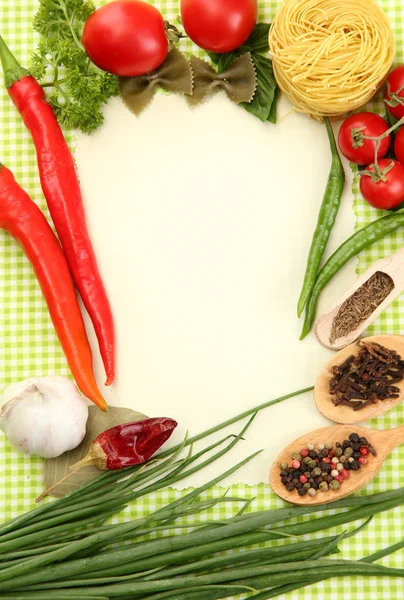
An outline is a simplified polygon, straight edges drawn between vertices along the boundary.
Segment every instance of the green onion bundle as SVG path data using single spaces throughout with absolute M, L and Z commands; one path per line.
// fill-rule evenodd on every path
M 331 504 L 322 506 L 321 513 L 328 509 L 349 509 L 326 516 L 319 514 L 313 519 L 291 524 L 291 519 L 317 512 L 318 506 L 287 506 L 283 508 L 252 512 L 248 511 L 251 500 L 224 495 L 214 499 L 202 499 L 201 494 L 256 457 L 256 452 L 209 482 L 147 516 L 115 525 L 105 523 L 106 519 L 139 497 L 177 482 L 227 453 L 240 441 L 252 422 L 253 416 L 236 436 L 228 436 L 205 447 L 195 454 L 184 448 L 265 407 L 295 395 L 291 394 L 249 411 L 160 454 L 158 458 L 145 465 L 133 467 L 123 472 L 106 472 L 61 498 L 0 525 L 0 599 L 108 600 L 112 598 L 140 600 L 213 600 L 239 594 L 261 600 L 334 576 L 359 575 L 404 577 L 404 570 L 373 564 L 380 558 L 403 547 L 404 542 L 358 561 L 323 558 L 337 552 L 340 540 L 355 534 L 376 514 L 404 503 L 404 489 L 367 496 L 345 498 Z M 203 512 L 220 502 L 230 502 L 241 505 L 236 515 L 227 519 L 190 523 L 181 520 Z M 300 541 L 295 538 L 332 527 L 367 519 L 365 523 L 350 533 Z M 161 535 L 153 540 L 144 537 L 157 532 Z M 252 546 L 267 543 L 258 549 Z M 296 583 L 291 583 L 291 571 Z

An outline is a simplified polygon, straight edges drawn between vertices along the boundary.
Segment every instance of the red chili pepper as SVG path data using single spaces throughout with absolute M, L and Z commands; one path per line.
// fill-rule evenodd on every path
M 176 427 L 177 422 L 169 418 L 151 418 L 126 424 L 118 425 L 103 432 L 92 442 L 88 455 L 79 462 L 72 466 L 70 470 L 76 470 L 88 464 L 92 464 L 101 470 L 115 470 L 143 463 L 147 461 L 169 438 Z
M 70 272 L 65 257 L 58 241 L 42 212 L 19 185 L 9 169 L 0 164 L 0 228 L 8 232 L 22 247 L 33 267 L 48 307 L 51 318 L 75 380 L 82 393 L 103 410 L 107 410 L 107 405 L 97 386 L 92 367 L 92 354 Z
M 25 125 L 30 132 L 35 146 L 42 188 L 53 221 L 69 265 L 74 281 L 95 329 L 107 377 L 106 385 L 112 384 L 115 376 L 115 364 L 114 360 L 115 348 L 114 327 L 111 309 L 99 271 L 87 228 L 81 192 L 76 173 L 74 162 L 63 134 L 51 107 L 46 101 L 42 87 L 16 60 L 0 36 L 0 57 L 4 72 L 7 91 L 22 117 Z

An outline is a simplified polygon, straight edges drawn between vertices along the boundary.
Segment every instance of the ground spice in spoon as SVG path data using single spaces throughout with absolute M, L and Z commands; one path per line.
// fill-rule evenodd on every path
M 394 283 L 389 275 L 381 271 L 377 271 L 344 302 L 339 309 L 333 321 L 329 338 L 331 345 L 339 338 L 344 337 L 358 328 L 360 324 L 370 316 L 394 289 Z
M 332 402 L 337 406 L 342 405 L 351 407 L 354 411 L 358 411 L 380 400 L 399 397 L 400 389 L 395 385 L 404 379 L 404 361 L 398 353 L 374 342 L 359 341 L 358 345 L 362 348 L 357 356 L 352 355 L 341 364 L 332 367 L 333 376 L 330 381 L 329 390 Z

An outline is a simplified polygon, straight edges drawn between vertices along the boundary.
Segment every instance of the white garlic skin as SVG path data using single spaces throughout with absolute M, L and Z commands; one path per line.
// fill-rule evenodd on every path
M 46 458 L 53 458 L 77 447 L 85 437 L 88 414 L 88 404 L 73 382 L 65 377 L 52 375 L 43 377 L 33 377 L 21 382 L 12 384 L 4 390 L 1 400 L 0 423 L 0 428 L 6 435 L 14 449 L 25 454 L 36 455 Z

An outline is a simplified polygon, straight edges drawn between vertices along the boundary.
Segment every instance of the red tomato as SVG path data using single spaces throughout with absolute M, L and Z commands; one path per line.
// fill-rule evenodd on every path
M 387 103 L 386 104 L 387 108 L 392 115 L 397 119 L 404 117 L 404 65 L 396 68 L 391 72 L 387 80 L 385 95 L 385 99 L 394 106 L 391 106 Z
M 388 130 L 388 125 L 384 119 L 378 115 L 368 112 L 364 112 L 355 114 L 345 120 L 339 131 L 338 138 L 339 147 L 342 153 L 349 161 L 359 165 L 368 165 L 374 161 L 374 156 L 376 142 L 369 140 L 363 139 L 363 136 L 378 137 Z M 389 149 L 391 141 L 390 135 L 381 141 L 378 153 L 378 158 L 384 157 L 387 153 Z
M 96 10 L 88 19 L 83 30 L 82 42 L 89 57 L 102 70 L 121 76 L 139 76 L 154 70 L 164 61 L 168 53 L 168 41 L 166 34 L 163 16 L 155 7 L 140 0 L 116 0 Z
M 395 155 L 399 162 L 404 165 L 404 128 L 401 128 L 398 132 L 395 139 L 394 148 Z
M 192 41 L 204 50 L 217 53 L 224 53 L 236 49 L 246 41 L 252 32 L 256 23 L 258 12 L 257 0 L 181 0 L 181 16 L 184 29 Z
M 378 161 L 379 167 L 382 171 L 386 169 L 393 163 L 393 167 L 385 174 L 386 181 L 373 181 L 372 177 L 368 175 L 361 175 L 360 184 L 360 190 L 365 200 L 373 207 L 384 210 L 389 210 L 399 205 L 404 199 L 404 166 L 396 160 L 384 158 Z M 366 171 L 375 172 L 374 165 L 371 165 L 364 170 Z

